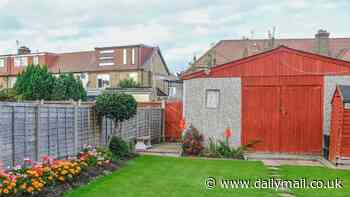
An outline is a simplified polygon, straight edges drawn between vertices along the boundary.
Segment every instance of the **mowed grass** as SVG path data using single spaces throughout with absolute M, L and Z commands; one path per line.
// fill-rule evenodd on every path
M 207 177 L 213 177 L 218 180 L 224 178 L 248 179 L 253 180 L 260 178 L 268 178 L 268 170 L 261 162 L 249 161 L 215 160 L 211 160 L 184 158 L 178 158 L 151 156 L 141 156 L 128 162 L 126 166 L 110 175 L 98 179 L 90 184 L 69 192 L 64 196 L 69 197 L 112 197 L 116 196 L 131 197 L 179 197 L 192 196 L 196 197 L 229 196 L 277 196 L 276 191 L 264 189 L 222 189 L 219 185 L 214 189 L 209 190 L 206 188 L 205 181 Z
M 288 180 L 294 180 L 304 178 L 310 182 L 313 180 L 321 180 L 326 183 L 330 180 L 340 179 L 342 181 L 343 187 L 342 189 L 328 188 L 330 189 L 310 189 L 312 188 L 304 189 L 306 188 L 300 189 L 295 189 L 297 188 L 292 189 L 293 193 L 297 196 L 306 197 L 312 196 L 319 197 L 345 197 L 350 196 L 350 170 L 336 170 L 323 167 L 286 166 L 282 166 L 279 171 L 283 179 Z M 332 183 L 329 184 L 332 186 Z

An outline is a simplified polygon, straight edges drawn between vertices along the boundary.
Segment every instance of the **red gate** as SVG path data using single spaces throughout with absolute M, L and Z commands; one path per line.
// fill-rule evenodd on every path
M 166 141 L 178 141 L 181 139 L 182 129 L 182 120 L 183 106 L 181 101 L 167 101 L 165 104 L 165 135 Z

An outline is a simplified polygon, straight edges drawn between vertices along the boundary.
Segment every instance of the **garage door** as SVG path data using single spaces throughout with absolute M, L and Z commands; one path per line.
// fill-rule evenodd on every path
M 322 87 L 317 85 L 294 85 L 290 84 L 284 85 L 279 80 L 279 84 L 270 86 L 249 86 L 243 87 L 243 101 L 242 110 L 243 130 L 242 141 L 246 144 L 253 141 L 258 141 L 254 148 L 258 152 L 302 153 L 309 154 L 320 154 L 322 149 Z

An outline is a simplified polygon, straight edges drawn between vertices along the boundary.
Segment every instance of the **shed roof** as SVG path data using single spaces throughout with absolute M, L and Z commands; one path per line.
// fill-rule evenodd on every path
M 338 88 L 340 92 L 343 102 L 344 103 L 350 103 L 350 86 L 348 85 L 339 85 Z
M 240 76 L 249 72 L 256 72 L 257 68 L 262 74 L 265 70 L 268 74 L 270 65 L 268 64 L 259 65 L 250 63 L 253 61 L 257 61 L 267 57 L 271 57 L 271 55 L 278 55 L 283 54 L 277 59 L 281 65 L 277 66 L 284 66 L 276 69 L 279 72 L 286 71 L 288 68 L 291 72 L 288 73 L 296 73 L 299 75 L 329 75 L 350 74 L 350 62 L 348 61 L 338 59 L 327 56 L 320 55 L 315 53 L 306 52 L 282 45 L 278 47 L 271 50 L 260 53 L 247 57 L 236 60 L 220 65 L 211 68 L 206 70 L 202 70 L 195 72 L 182 76 L 182 80 L 187 80 L 195 78 L 225 77 Z M 297 67 L 297 64 L 301 64 L 305 67 L 305 71 Z M 290 56 L 297 59 L 291 60 Z M 247 68 L 244 73 L 245 66 Z M 287 62 L 292 61 L 294 62 Z

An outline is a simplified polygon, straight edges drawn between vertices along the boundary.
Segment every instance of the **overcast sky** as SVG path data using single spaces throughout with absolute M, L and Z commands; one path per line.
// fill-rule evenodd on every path
M 224 0 L 176 0 L 172 1 L 162 0 L 100 0 L 96 1 L 88 0 L 49 0 L 45 1 L 37 0 L 0 0 L 0 53 L 14 53 L 16 48 L 16 40 L 20 40 L 20 44 L 28 46 L 34 51 L 65 52 L 81 50 L 90 50 L 97 46 L 106 46 L 145 43 L 144 44 L 159 46 L 171 71 L 179 71 L 187 67 L 194 54 L 199 56 L 209 48 L 211 44 L 223 39 L 240 39 L 244 36 L 251 37 L 250 31 L 254 30 L 254 38 L 266 38 L 268 30 L 276 26 L 276 38 L 297 37 L 314 37 L 315 32 L 321 28 L 326 29 L 330 32 L 332 37 L 350 37 L 350 0 Z

